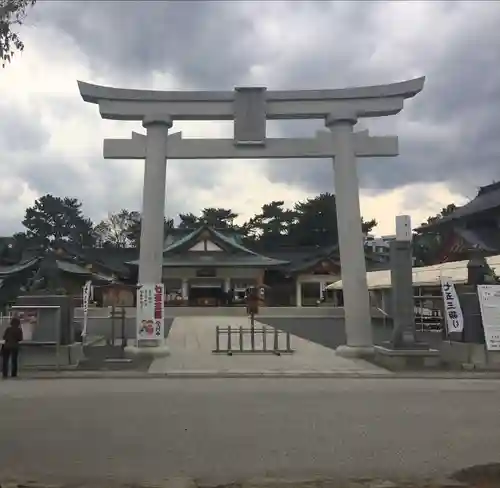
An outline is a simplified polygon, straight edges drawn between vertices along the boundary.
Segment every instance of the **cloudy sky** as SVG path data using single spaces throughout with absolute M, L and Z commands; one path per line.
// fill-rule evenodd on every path
M 38 1 L 20 32 L 25 43 L 25 51 L 0 72 L 0 236 L 20 230 L 25 208 L 44 193 L 80 198 L 86 214 L 96 221 L 121 208 L 140 209 L 143 172 L 142 161 L 103 161 L 102 140 L 106 137 L 130 137 L 131 130 L 143 131 L 141 124 L 100 120 L 97 106 L 81 101 L 76 80 L 119 87 L 170 90 L 230 90 L 239 85 L 262 85 L 272 89 L 314 89 L 389 83 L 426 75 L 424 92 L 407 102 L 401 115 L 361 123 L 374 134 L 400 136 L 400 157 L 388 159 L 364 159 L 359 162 L 362 215 L 379 220 L 378 234 L 393 233 L 395 214 L 410 214 L 415 225 L 449 203 L 462 204 L 475 195 L 477 188 L 500 178 L 500 2 L 427 2 L 229 1 Z M 166 213 L 170 216 L 211 206 L 229 207 L 246 219 L 268 201 L 282 199 L 288 204 L 333 189 L 332 163 L 327 160 L 289 161 L 172 161 L 168 163 Z M 191 137 L 232 137 L 231 123 L 176 123 L 173 128 Z M 312 136 L 322 124 L 306 122 L 280 123 L 268 123 L 269 136 Z

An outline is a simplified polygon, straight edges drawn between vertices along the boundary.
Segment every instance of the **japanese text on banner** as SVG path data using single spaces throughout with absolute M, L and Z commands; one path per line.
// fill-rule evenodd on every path
M 452 280 L 442 277 L 441 280 L 441 285 L 443 297 L 445 315 L 446 317 L 446 324 L 448 333 L 457 332 L 463 332 L 464 323 L 462 311 L 455 286 Z
M 142 285 L 137 292 L 137 335 L 138 339 L 143 340 L 153 339 L 154 340 L 162 339 L 164 336 L 164 284 L 155 284 L 153 285 Z
M 84 316 L 83 325 L 82 336 L 86 336 L 87 332 L 88 320 L 88 313 L 90 297 L 91 287 L 91 281 L 87 281 L 84 286 L 83 289 L 83 295 L 82 299 L 83 303 L 83 310 Z

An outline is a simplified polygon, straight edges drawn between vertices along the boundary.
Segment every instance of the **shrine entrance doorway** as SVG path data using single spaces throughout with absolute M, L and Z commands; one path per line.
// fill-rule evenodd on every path
M 197 279 L 190 280 L 189 287 L 189 306 L 221 306 L 225 304 L 225 295 L 222 280 L 214 279 L 208 279 L 204 279 L 196 280 Z

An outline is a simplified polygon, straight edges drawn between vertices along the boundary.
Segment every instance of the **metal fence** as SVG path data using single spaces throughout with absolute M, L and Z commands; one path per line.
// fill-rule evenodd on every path
M 259 327 L 223 327 L 217 326 L 215 339 L 216 343 L 213 353 L 225 353 L 229 355 L 240 353 L 259 353 L 280 355 L 283 353 L 293 353 L 294 351 L 291 346 L 291 337 L 289 332 L 284 332 L 275 328 Z
M 414 300 L 415 304 L 414 308 L 415 314 L 415 323 L 417 331 L 427 331 L 442 332 L 444 328 L 444 313 L 443 309 L 444 305 L 442 295 L 415 295 Z
M 87 317 L 87 327 L 86 336 L 84 339 L 84 344 L 89 345 L 101 342 L 110 345 L 125 345 L 131 340 L 135 338 L 135 317 L 127 317 L 125 313 L 120 309 L 108 312 L 105 308 L 100 316 L 91 316 Z M 84 321 L 83 317 L 78 317 L 74 319 L 75 327 L 81 335 L 84 327 Z

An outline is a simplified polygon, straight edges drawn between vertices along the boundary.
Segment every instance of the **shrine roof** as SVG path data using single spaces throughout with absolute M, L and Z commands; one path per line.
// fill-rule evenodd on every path
M 475 229 L 469 229 L 458 227 L 454 230 L 470 247 L 480 249 L 490 253 L 496 253 L 500 252 L 500 229 L 479 227 Z
M 415 230 L 419 231 L 436 228 L 442 225 L 457 222 L 463 219 L 469 218 L 478 214 L 495 209 L 500 207 L 500 182 L 497 182 L 480 188 L 476 197 L 466 204 L 458 208 L 450 214 L 430 224 L 423 225 Z
M 222 248 L 225 252 L 240 252 L 255 256 L 259 256 L 259 254 L 251 250 L 247 247 L 243 245 L 236 235 L 236 232 L 232 231 L 225 231 L 216 229 L 207 225 L 202 225 L 181 237 L 165 247 L 163 251 L 164 255 L 172 252 L 176 253 L 186 251 L 192 246 L 204 238 L 209 239 Z
M 180 267 L 187 266 L 233 266 L 237 267 L 246 266 L 266 267 L 271 266 L 280 266 L 288 262 L 259 254 L 242 244 L 240 236 L 233 230 L 220 230 L 204 225 L 196 229 L 186 231 L 185 233 L 177 232 L 180 236 L 172 242 L 166 245 L 163 252 L 164 266 Z M 206 251 L 189 251 L 194 246 L 202 240 L 209 240 L 218 248 L 216 252 Z M 133 265 L 138 265 L 138 259 L 127 263 Z
M 96 280 L 103 281 L 110 281 L 112 276 L 106 276 L 106 274 L 95 272 L 83 266 L 70 257 L 66 256 L 60 260 L 56 258 L 53 262 L 59 271 L 70 274 L 82 276 L 87 276 Z M 6 279 L 27 271 L 35 270 L 39 269 L 42 264 L 45 260 L 47 256 L 37 256 L 26 260 L 21 261 L 13 265 L 4 266 L 0 266 L 0 279 Z
M 64 260 L 56 260 L 57 267 L 61 272 L 88 278 L 93 280 L 103 282 L 109 282 L 113 281 L 113 276 L 97 272 L 82 266 L 76 263 L 71 262 Z
M 0 277 L 5 278 L 36 267 L 41 259 L 39 258 L 35 258 L 29 260 L 20 262 L 16 264 L 7 266 L 0 266 Z
M 259 255 L 250 255 L 241 253 L 218 255 L 222 253 L 217 253 L 198 255 L 202 253 L 190 253 L 194 255 L 171 256 L 164 257 L 163 262 L 163 267 L 211 267 L 215 266 L 220 267 L 272 267 L 284 265 L 286 262 Z

